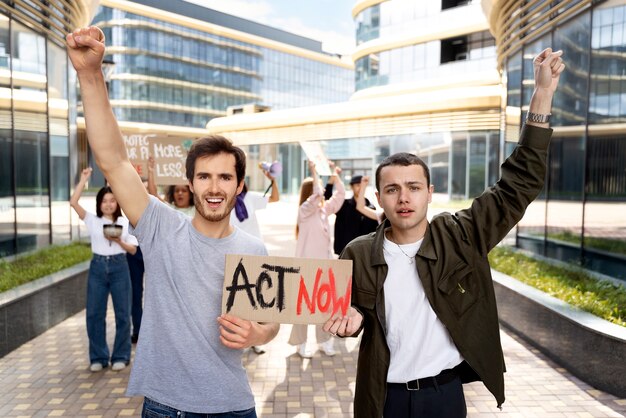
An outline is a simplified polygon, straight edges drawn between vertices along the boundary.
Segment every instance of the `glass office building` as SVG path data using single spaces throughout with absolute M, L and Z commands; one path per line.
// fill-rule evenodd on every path
M 108 84 L 111 103 L 124 135 L 163 135 L 186 138 L 196 138 L 206 135 L 205 124 L 214 118 L 239 112 L 276 110 L 346 101 L 354 90 L 354 66 L 350 60 L 323 51 L 321 42 L 297 35 L 180 0 L 102 0 L 93 23 L 103 29 L 108 40 L 106 60 L 114 64 Z M 87 147 L 83 119 L 79 118 L 79 142 Z M 93 184 L 104 184 L 104 177 L 96 168 L 92 177 Z M 276 159 L 274 153 L 261 159 Z M 248 179 L 254 183 L 263 179 Z M 250 150 L 250 155 L 256 155 L 255 150 Z
M 351 63 L 322 51 L 320 42 L 179 0 L 137 0 L 130 2 L 114 0 L 104 0 L 92 23 L 103 29 L 108 41 L 106 58 L 116 63 L 109 85 L 111 102 L 118 120 L 201 128 L 212 118 L 225 115 L 228 107 L 253 103 L 276 109 L 299 107 L 346 100 L 353 91 L 353 68 Z
M 553 103 L 553 118 L 551 122 L 554 132 L 549 155 L 549 168 L 543 193 L 529 208 L 518 228 L 517 241 L 519 246 L 547 256 L 578 264 L 626 280 L 626 3 L 622 0 L 593 1 L 583 0 L 529 2 L 505 0 L 488 2 L 487 12 L 490 16 L 498 46 L 498 65 L 504 71 L 507 94 L 503 114 L 505 121 L 504 135 L 507 151 L 512 148 L 533 90 L 533 57 L 547 46 L 563 50 L 566 67 Z
M 381 160 L 392 153 L 404 151 L 416 153 L 426 160 L 432 168 L 435 191 L 444 199 L 461 199 L 475 197 L 499 177 L 501 98 L 500 77 L 496 69 L 496 47 L 480 3 L 476 1 L 386 0 L 363 0 L 355 3 L 351 12 L 355 22 L 356 46 L 351 58 L 355 65 L 354 93 L 348 102 L 337 104 L 214 119 L 206 126 L 210 131 L 223 133 L 262 156 L 277 155 L 289 169 L 283 176 L 283 192 L 295 194 L 306 171 L 305 156 L 298 145 L 299 140 L 318 141 L 328 157 L 341 166 L 347 179 L 354 174 L 370 175 Z
M 69 204 L 70 170 L 77 157 L 74 122 L 75 96 L 72 86 L 64 40 L 65 33 L 89 23 L 94 5 L 92 1 L 56 0 L 0 0 L 0 257 L 7 256 L 70 240 L 71 236 L 71 214 Z

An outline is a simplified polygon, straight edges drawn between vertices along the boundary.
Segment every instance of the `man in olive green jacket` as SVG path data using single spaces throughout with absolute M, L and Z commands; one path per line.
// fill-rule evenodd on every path
M 546 169 L 547 151 L 552 131 L 548 124 L 552 99 L 564 66 L 560 51 L 554 52 L 548 48 L 534 59 L 535 88 L 518 145 L 502 166 L 502 178 L 475 200 L 469 208 L 453 214 L 445 213 L 434 217 L 429 224 L 426 211 L 433 193 L 428 166 L 415 155 L 404 153 L 392 155 L 383 161 L 376 171 L 376 196 L 388 219 L 375 232 L 351 241 L 340 257 L 353 260 L 352 306 L 347 315 L 330 319 L 323 327 L 326 331 L 339 336 L 356 336 L 364 329 L 359 353 L 354 408 L 355 417 L 463 417 L 467 413 L 461 384 L 480 379 L 495 398 L 499 408 L 504 401 L 504 361 L 500 339 L 496 302 L 487 255 L 521 219 L 525 210 L 543 188 Z

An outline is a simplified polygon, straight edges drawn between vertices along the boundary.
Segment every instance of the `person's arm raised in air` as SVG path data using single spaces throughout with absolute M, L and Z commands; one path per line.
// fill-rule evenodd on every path
M 88 140 L 98 165 L 111 187 L 118 202 L 132 225 L 136 225 L 138 220 L 148 204 L 149 197 L 140 177 L 128 159 L 126 150 L 120 130 L 110 105 L 101 65 L 105 50 L 105 38 L 103 32 L 95 26 L 78 29 L 66 36 L 68 55 L 78 76 L 84 111 Z
M 379 217 L 377 211 L 365 205 L 365 192 L 369 182 L 369 176 L 363 176 L 360 183 L 360 187 L 358 195 L 355 196 L 356 208 L 360 213 L 369 218 L 378 222 L 379 222 Z
M 342 170 L 331 161 L 329 165 L 332 171 L 332 174 L 329 183 L 335 184 L 334 185 L 335 190 L 330 199 L 326 200 L 326 210 L 327 214 L 332 214 L 338 212 L 342 206 L 345 199 L 345 187 L 341 179 L 340 175 Z
M 93 169 L 89 167 L 82 170 L 80 180 L 76 185 L 73 193 L 70 199 L 70 205 L 75 211 L 78 215 L 81 220 L 85 219 L 86 211 L 79 203 L 80 198 L 87 182 L 90 177 Z
M 271 181 L 271 193 L 268 199 L 268 203 L 271 203 L 279 201 L 280 197 L 278 186 L 274 176 L 272 176 L 269 171 L 265 170 L 263 170 L 264 175 Z
M 313 193 L 303 202 L 299 208 L 299 219 L 300 217 L 304 218 L 312 215 L 318 210 L 320 201 L 323 197 L 319 184 L 319 178 L 316 171 L 315 164 L 313 161 L 309 160 L 308 164 L 309 166 L 309 170 L 313 179 Z
M 165 201 L 159 194 L 157 188 L 154 171 L 155 167 L 155 161 L 153 157 L 149 155 L 148 162 L 148 185 L 147 189 L 149 194 L 154 196 L 160 200 L 160 201 L 165 202 Z

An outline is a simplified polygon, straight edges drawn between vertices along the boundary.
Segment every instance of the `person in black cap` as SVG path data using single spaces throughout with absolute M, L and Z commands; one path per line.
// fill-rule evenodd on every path
M 351 178 L 349 185 L 353 192 L 353 197 L 349 199 L 345 199 L 342 206 L 336 214 L 334 230 L 334 242 L 333 247 L 335 254 L 340 255 L 346 245 L 356 237 L 367 234 L 374 231 L 378 225 L 378 221 L 370 218 L 367 214 L 360 212 L 357 208 L 357 199 L 361 193 L 365 193 L 365 187 L 362 187 L 362 175 L 356 175 Z M 332 195 L 333 185 L 333 178 L 332 176 L 325 189 L 325 195 L 329 194 Z M 375 208 L 366 197 L 365 200 L 365 206 L 375 213 Z

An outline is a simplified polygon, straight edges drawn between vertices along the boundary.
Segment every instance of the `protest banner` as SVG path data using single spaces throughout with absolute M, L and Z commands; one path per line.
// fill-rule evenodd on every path
M 159 185 L 189 184 L 185 175 L 185 163 L 188 152 L 193 142 L 191 139 L 175 138 L 170 137 L 152 136 L 149 141 L 151 154 L 155 161 L 155 183 Z
M 333 174 L 330 169 L 329 163 L 327 158 L 321 147 L 321 143 L 314 141 L 299 141 L 300 146 L 301 146 L 309 160 L 314 162 L 317 174 L 321 176 L 329 176 Z
M 346 315 L 351 302 L 352 260 L 320 259 L 311 259 L 287 257 L 241 255 L 226 255 L 226 261 L 222 303 L 222 312 L 232 314 L 245 319 L 261 322 L 268 322 L 298 324 L 323 324 L 334 315 Z
M 149 140 L 157 135 L 151 134 L 138 134 L 122 134 L 128 157 L 135 169 L 142 178 L 147 178 L 148 173 L 147 168 L 147 164 L 150 153 Z

